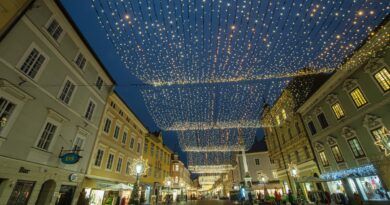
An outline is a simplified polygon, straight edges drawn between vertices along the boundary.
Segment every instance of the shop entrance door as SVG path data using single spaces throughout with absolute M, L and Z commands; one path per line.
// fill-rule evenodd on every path
M 34 186 L 35 182 L 31 181 L 18 180 L 15 185 L 10 197 L 7 203 L 7 205 L 27 205 L 28 201 Z
M 73 198 L 76 187 L 74 186 L 66 185 L 62 185 L 60 189 L 59 194 L 60 195 L 58 201 L 57 199 L 56 205 L 71 205 L 72 203 Z

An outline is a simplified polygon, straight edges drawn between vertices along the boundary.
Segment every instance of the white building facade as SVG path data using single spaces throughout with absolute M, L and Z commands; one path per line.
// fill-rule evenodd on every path
M 98 129 L 99 123 L 108 94 L 112 91 L 113 81 L 63 9 L 56 1 L 46 0 L 37 0 L 20 18 L 0 43 L 0 115 L 1 119 L 0 136 L 0 202 L 10 205 L 17 204 L 75 204 L 79 193 Z

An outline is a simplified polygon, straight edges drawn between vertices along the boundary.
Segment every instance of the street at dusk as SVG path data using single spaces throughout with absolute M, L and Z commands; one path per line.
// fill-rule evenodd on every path
M 0 0 L 0 205 L 297 205 L 390 205 L 390 2 L 386 0 L 309 0 L 21 0 Z

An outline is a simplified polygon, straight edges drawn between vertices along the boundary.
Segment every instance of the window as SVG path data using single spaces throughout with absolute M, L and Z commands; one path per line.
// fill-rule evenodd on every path
M 255 159 L 255 163 L 256 165 L 260 165 L 259 159 Z
M 32 49 L 28 55 L 24 60 L 23 64 L 21 65 L 20 70 L 26 75 L 33 79 L 34 79 L 39 70 L 43 65 L 46 60 L 46 57 L 35 48 L 32 48 Z
M 83 149 L 84 141 L 85 143 L 85 138 L 80 136 L 76 136 L 75 140 L 74 138 L 73 148 L 74 150 L 79 151 Z
M 302 133 L 301 132 L 301 130 L 298 122 L 295 123 L 295 127 L 296 129 L 298 134 Z
M 357 108 L 359 108 L 365 105 L 366 103 L 367 105 L 367 101 L 362 92 L 359 88 L 357 88 L 353 89 L 350 93 L 350 97 L 351 96 L 354 103 Z
M 67 104 L 69 104 L 70 100 L 75 89 L 75 84 L 68 80 L 66 80 L 65 84 L 59 97 L 60 100 Z
M 104 155 L 104 150 L 100 149 L 98 149 L 96 156 L 94 165 L 100 167 L 101 165 L 102 160 Z
M 298 151 L 295 151 L 295 155 L 297 162 L 300 162 L 301 161 L 300 156 Z
M 287 115 L 285 109 L 282 109 L 282 115 L 283 119 L 287 119 Z
M 154 144 L 152 142 L 151 147 L 150 155 L 153 156 L 154 152 Z
M 52 122 L 47 122 L 39 140 L 37 144 L 37 147 L 41 149 L 48 150 L 51 143 L 54 137 L 55 133 L 57 129 L 57 126 L 51 123 Z
M 103 85 L 103 81 L 101 77 L 98 77 L 96 83 L 96 87 L 100 90 L 101 89 Z
M 96 104 L 94 102 L 90 101 L 89 101 L 87 109 L 85 114 L 85 118 L 89 120 L 91 120 L 93 115 L 94 109 L 95 111 Z
M 121 172 L 122 165 L 122 161 L 123 161 L 122 157 L 119 157 L 118 160 L 116 168 L 116 172 Z
M 322 152 L 319 152 L 320 159 L 323 166 L 326 167 L 324 166 L 329 166 L 329 163 L 324 152 L 325 151 L 320 151 Z
M 141 149 L 140 151 L 141 143 L 139 141 L 137 144 L 137 152 L 140 153 Z
M 174 166 L 174 171 L 179 171 L 179 166 L 180 165 L 176 164 Z
M 111 120 L 108 118 L 106 118 L 106 119 L 103 131 L 107 133 L 109 133 L 111 124 Z
M 129 145 L 132 150 L 134 147 L 134 140 L 135 142 L 134 137 L 132 137 L 130 141 L 130 145 Z
M 127 132 L 124 132 L 122 136 L 122 142 L 121 140 L 122 144 L 125 144 L 127 140 Z
M 323 129 L 327 127 L 328 127 L 328 123 L 324 114 L 325 113 L 320 113 L 317 117 L 318 121 L 319 119 L 320 124 Z
M 117 124 L 115 127 L 115 128 L 113 137 L 115 137 L 113 138 L 117 140 L 119 137 L 120 128 Z
M 340 104 L 341 103 L 336 102 L 338 103 L 336 103 L 331 106 L 332 110 L 336 117 L 336 119 L 340 119 L 345 116 L 344 112 Z
M 356 159 L 357 158 L 365 157 L 365 154 L 359 142 L 356 137 L 350 139 L 349 138 L 348 143 Z
M 79 53 L 76 58 L 75 60 L 75 64 L 82 70 L 84 69 L 86 64 L 86 60 L 82 53 Z
M 112 169 L 112 167 L 114 159 L 114 154 L 112 154 L 110 153 L 107 161 L 106 168 L 110 170 Z
M 290 154 L 287 155 L 288 163 L 291 163 L 292 162 Z
M 145 141 L 144 146 L 144 153 L 145 155 L 148 151 L 148 141 Z
M 331 147 L 332 152 L 335 159 L 337 163 L 344 162 L 344 160 L 342 156 L 341 152 L 338 146 L 339 145 L 335 145 Z
M 130 168 L 131 164 L 130 161 L 127 161 L 125 171 L 128 176 L 130 173 Z
M 385 68 L 382 69 L 378 71 L 378 72 L 374 74 L 374 78 L 375 78 L 378 84 L 379 84 L 383 91 L 388 91 L 390 88 L 390 75 L 387 69 Z
M 309 150 L 307 146 L 305 146 L 304 149 L 306 159 L 309 159 L 310 158 L 310 154 Z
M 384 127 L 379 127 L 379 128 L 372 130 L 371 129 L 371 133 L 373 137 L 375 142 L 381 141 L 384 142 L 389 142 L 389 136 L 386 132 Z M 379 146 L 382 151 L 386 150 L 381 146 Z
M 280 125 L 280 119 L 278 114 L 276 117 L 276 121 L 277 125 Z
M 308 122 L 308 126 L 310 131 L 312 135 L 315 135 L 316 133 L 316 129 L 314 125 L 313 121 L 309 121 L 311 122 Z
M 63 29 L 62 28 L 57 21 L 58 20 L 53 19 L 49 25 L 48 24 L 47 30 L 50 35 L 56 40 L 58 40 L 62 33 L 63 33 Z
M 12 113 L 16 106 L 15 104 L 8 100 L 2 97 L 0 97 L 0 121 L 6 120 L 7 121 L 9 120 Z M 2 129 L 8 124 L 3 124 L 5 125 L 0 125 L 0 131 L 1 133 Z

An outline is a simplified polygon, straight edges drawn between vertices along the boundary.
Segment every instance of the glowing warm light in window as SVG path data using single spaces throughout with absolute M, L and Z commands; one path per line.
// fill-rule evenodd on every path
M 341 103 L 336 103 L 332 105 L 332 109 L 337 119 L 340 119 L 345 116 L 344 112 L 340 104 Z
M 355 104 L 358 108 L 361 107 L 367 103 L 367 101 L 364 96 L 360 89 L 359 88 L 355 88 L 354 90 L 350 92 L 350 94 Z
M 375 78 L 378 83 L 384 91 L 388 91 L 390 88 L 390 75 L 387 69 L 385 68 L 383 68 L 374 75 Z

